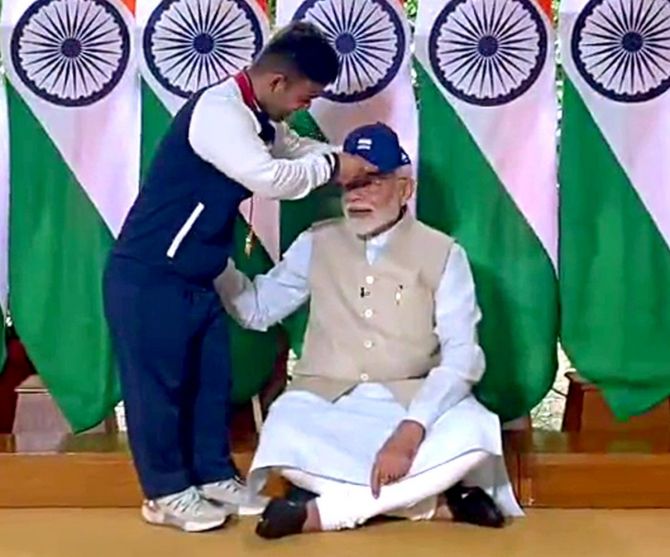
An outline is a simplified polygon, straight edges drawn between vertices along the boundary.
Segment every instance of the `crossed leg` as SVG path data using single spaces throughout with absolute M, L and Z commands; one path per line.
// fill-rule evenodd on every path
M 379 498 L 374 497 L 369 486 L 358 485 L 320 477 L 295 469 L 282 469 L 281 474 L 295 485 L 319 495 L 315 500 L 320 522 L 320 529 L 325 531 L 355 528 L 373 517 L 380 515 L 396 516 L 416 520 L 426 520 L 434 517 L 437 506 L 437 496 L 460 481 L 474 469 L 481 465 L 490 455 L 484 451 L 479 450 L 470 452 L 418 475 L 407 478 L 382 488 Z

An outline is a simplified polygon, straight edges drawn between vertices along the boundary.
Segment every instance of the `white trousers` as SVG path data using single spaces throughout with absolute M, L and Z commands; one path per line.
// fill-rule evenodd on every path
M 355 528 L 373 517 L 380 515 L 398 516 L 415 520 L 426 520 L 432 518 L 435 512 L 437 496 L 461 480 L 474 469 L 483 464 L 490 454 L 481 450 L 475 450 L 419 474 L 381 488 L 380 497 L 375 499 L 369 486 L 358 485 L 316 476 L 294 468 L 281 468 L 281 475 L 298 487 L 308 490 L 318 495 L 316 502 L 319 512 L 323 529 L 327 531 Z

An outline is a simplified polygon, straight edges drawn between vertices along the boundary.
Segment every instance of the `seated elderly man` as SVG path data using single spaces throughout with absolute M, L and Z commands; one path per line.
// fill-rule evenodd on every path
M 503 466 L 500 420 L 473 397 L 472 389 L 484 373 L 484 356 L 478 344 L 476 327 L 480 318 L 471 271 L 464 250 L 449 237 L 416 221 L 406 208 L 414 188 L 410 163 L 393 131 L 380 123 L 355 130 L 345 141 L 344 151 L 362 156 L 379 168 L 379 174 L 345 191 L 343 198 L 344 217 L 317 224 L 297 238 L 277 267 L 251 282 L 230 264 L 216 284 L 227 311 L 245 327 L 263 331 L 310 300 L 310 311 L 303 352 L 288 389 L 271 407 L 250 472 L 250 487 L 261 490 L 269 471 L 276 471 L 299 488 L 315 495 L 314 499 L 274 499 L 268 505 L 255 530 L 266 539 L 306 532 L 355 528 L 378 514 L 418 520 L 445 517 L 489 527 L 501 527 L 505 515 L 521 515 Z

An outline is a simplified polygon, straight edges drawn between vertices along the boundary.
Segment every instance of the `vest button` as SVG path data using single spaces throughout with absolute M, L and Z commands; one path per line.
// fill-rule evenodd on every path
M 373 276 L 369 275 L 365 277 L 365 280 L 366 284 L 371 285 L 375 282 L 375 278 Z
M 373 315 L 373 313 L 374 313 L 372 309 L 366 309 L 363 314 L 366 319 L 370 319 Z
M 371 349 L 373 346 L 373 342 L 370 340 L 365 340 L 363 344 L 366 349 Z
M 360 376 L 361 381 L 363 382 L 367 382 L 369 379 L 369 375 L 365 373 L 362 373 Z

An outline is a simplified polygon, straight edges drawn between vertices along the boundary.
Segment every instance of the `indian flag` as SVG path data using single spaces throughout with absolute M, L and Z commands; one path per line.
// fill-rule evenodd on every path
M 10 305 L 14 324 L 44 382 L 76 432 L 94 426 L 111 413 L 120 396 L 102 302 L 102 275 L 107 253 L 137 192 L 139 179 L 140 95 L 133 48 L 134 0 L 13 0 L 3 2 L 1 17 L 1 48 L 7 79 L 10 161 L 9 252 Z
M 507 421 L 525 415 L 550 390 L 557 368 L 557 285 L 555 268 L 557 255 L 556 105 L 553 37 L 549 2 L 529 0 L 421 0 L 416 23 L 416 49 L 420 107 L 419 192 L 417 210 L 420 219 L 454 236 L 467 251 L 472 265 L 483 318 L 479 333 L 487 359 L 487 371 L 477 393 L 483 402 Z
M 194 93 L 234 75 L 249 65 L 262 48 L 269 33 L 268 19 L 264 6 L 252 0 L 137 0 L 138 43 L 141 53 L 139 59 L 142 78 L 142 126 L 141 159 L 142 173 L 146 172 L 158 145 L 175 114 Z M 250 276 L 267 271 L 278 256 L 279 246 L 278 236 L 279 202 L 256 198 L 242 206 L 237 225 L 236 266 Z M 231 322 L 231 340 L 233 356 L 234 380 L 233 401 L 245 402 L 259 391 L 271 373 L 277 351 L 276 329 L 264 334 L 244 330 Z M 244 247 L 251 227 L 257 240 L 250 251 Z M 222 129 L 225 134 L 225 122 L 221 122 Z
M 616 417 L 623 419 L 643 412 L 670 396 L 670 1 L 664 0 L 562 0 L 560 18 L 560 36 L 565 72 L 560 173 L 561 189 L 561 215 L 560 287 L 562 307 L 561 338 L 566 351 L 578 371 L 601 389 Z
M 401 143 L 416 164 L 418 155 L 418 120 L 416 103 L 411 80 L 411 35 L 408 21 L 401 3 L 395 0 L 277 0 L 277 22 L 280 27 L 297 20 L 304 20 L 314 24 L 323 31 L 337 51 L 341 62 L 341 70 L 335 83 L 327 88 L 322 97 L 314 101 L 309 111 L 297 115 L 292 124 L 299 133 L 340 145 L 350 131 L 362 125 L 380 122 L 386 123 L 398 133 Z M 317 220 L 334 216 L 341 212 L 339 188 L 325 188 L 318 189 L 304 200 L 281 203 L 281 248 L 287 249 L 299 233 Z M 306 320 L 306 313 L 297 314 L 289 325 L 294 349 L 299 353 Z

